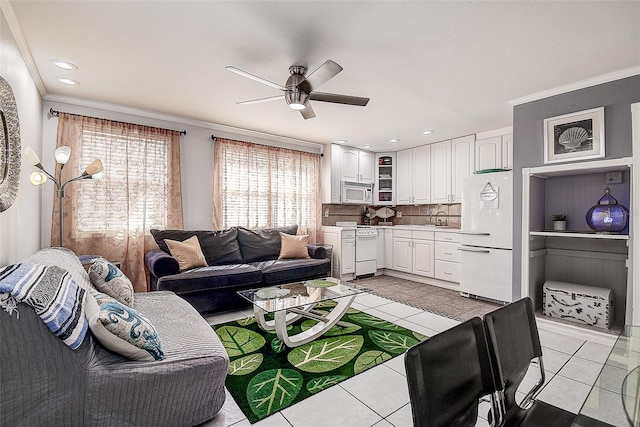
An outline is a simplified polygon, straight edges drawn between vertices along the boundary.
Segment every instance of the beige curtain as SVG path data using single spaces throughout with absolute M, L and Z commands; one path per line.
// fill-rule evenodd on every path
M 148 282 L 143 259 L 146 252 L 157 247 L 148 231 L 152 228 L 172 228 L 181 229 L 183 225 L 180 168 L 179 134 L 175 131 L 87 117 L 60 112 L 56 146 L 69 145 L 73 150 L 69 161 L 62 170 L 62 182 L 80 175 L 93 159 L 100 159 L 104 167 L 103 179 L 73 182 L 66 186 L 63 204 L 63 245 L 80 255 L 99 255 L 109 260 L 121 262 L 123 272 L 132 282 L 136 292 L 147 291 Z M 58 199 L 54 200 L 51 241 L 53 245 L 58 245 Z
M 243 226 L 249 228 L 274 227 L 297 224 L 299 228 L 298 234 L 309 234 L 309 242 L 318 242 L 321 236 L 320 155 L 311 153 L 220 138 L 216 138 L 214 154 L 214 176 L 213 225 L 214 229 L 223 229 L 232 226 Z

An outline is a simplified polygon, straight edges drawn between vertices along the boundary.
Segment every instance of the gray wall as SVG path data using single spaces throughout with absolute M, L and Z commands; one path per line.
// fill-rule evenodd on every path
M 514 163 L 514 261 L 513 269 L 514 283 L 514 296 L 519 297 L 521 293 L 522 217 L 522 168 L 543 166 L 543 119 L 599 107 L 605 107 L 605 150 L 606 158 L 618 158 L 632 156 L 632 122 L 630 104 L 640 102 L 640 74 L 631 77 L 515 106 L 513 111 Z

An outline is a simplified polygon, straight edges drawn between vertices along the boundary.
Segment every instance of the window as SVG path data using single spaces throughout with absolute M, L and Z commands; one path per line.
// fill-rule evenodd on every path
M 85 126 L 82 131 L 82 152 L 79 165 L 86 165 L 97 158 L 102 160 L 108 179 L 98 181 L 93 184 L 84 186 L 78 196 L 78 232 L 112 232 L 126 229 L 130 231 L 147 231 L 152 228 L 165 229 L 167 224 L 168 199 L 168 144 L 167 137 L 159 134 L 144 135 L 139 132 L 131 132 L 127 135 L 106 132 L 93 126 Z
M 216 139 L 216 156 L 215 160 L 218 182 L 215 186 L 214 228 L 226 228 L 232 226 L 243 226 L 249 228 L 274 227 L 297 224 L 302 233 L 314 234 L 319 224 L 320 201 L 318 195 L 320 176 L 320 156 L 316 154 L 281 148 L 221 139 Z

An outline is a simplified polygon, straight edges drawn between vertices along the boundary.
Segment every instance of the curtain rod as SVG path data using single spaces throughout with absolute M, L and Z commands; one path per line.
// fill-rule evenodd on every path
M 50 108 L 49 113 L 51 116 L 55 117 L 59 117 L 60 111 Z M 182 130 L 178 131 L 175 131 L 179 133 L 179 135 L 184 136 L 188 133 L 187 132 L 186 130 Z M 105 119 L 93 117 L 89 117 L 92 118 L 93 118 L 101 120 L 105 120 Z M 112 120 L 112 121 L 122 123 L 127 123 L 125 122 L 124 122 Z

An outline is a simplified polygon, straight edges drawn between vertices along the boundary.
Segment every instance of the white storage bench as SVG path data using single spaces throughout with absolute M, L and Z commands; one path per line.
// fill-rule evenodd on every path
M 610 328 L 614 319 L 614 295 L 612 289 L 555 281 L 546 281 L 543 286 L 543 311 L 544 315 L 602 328 Z

